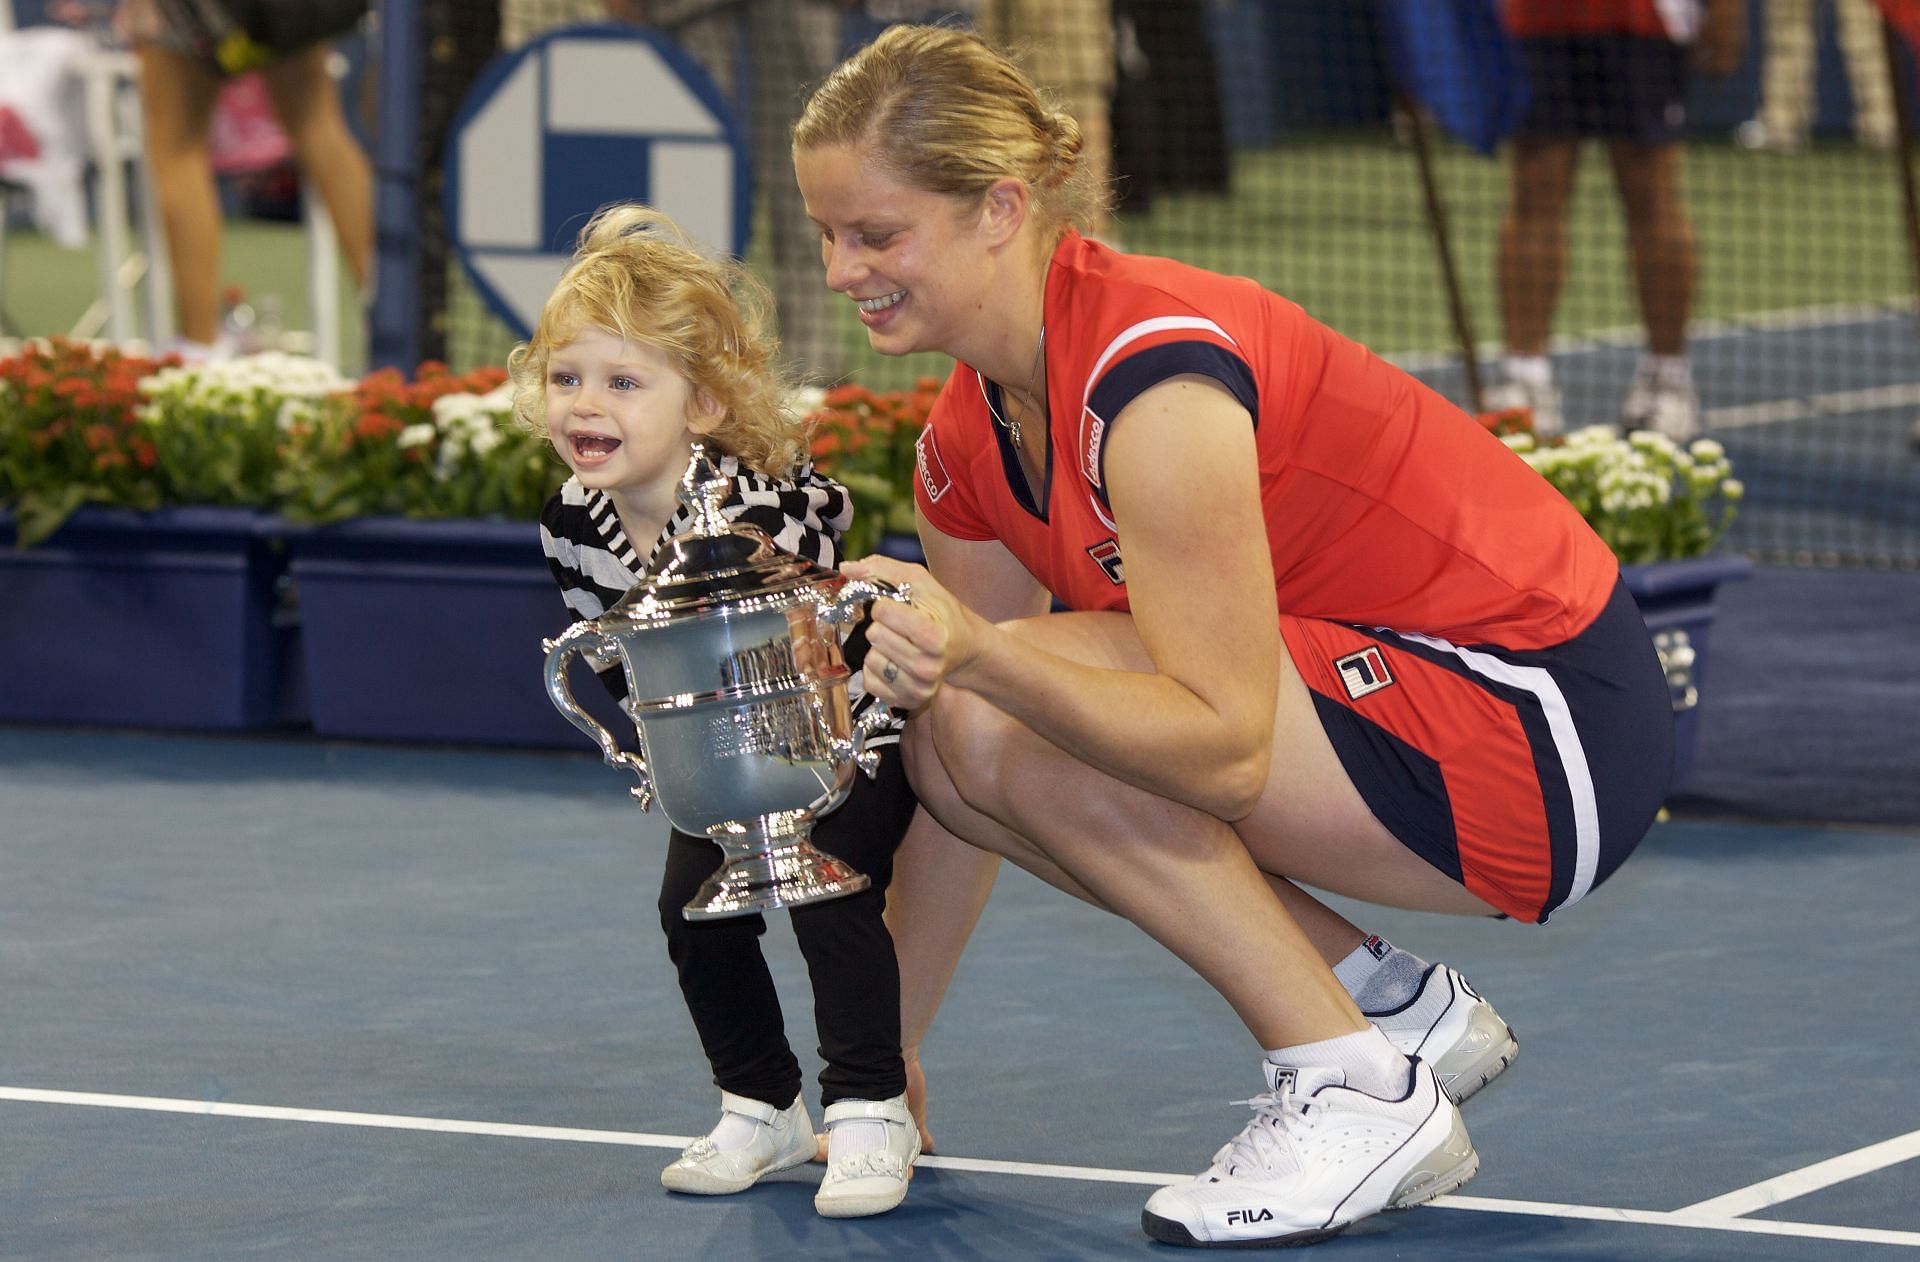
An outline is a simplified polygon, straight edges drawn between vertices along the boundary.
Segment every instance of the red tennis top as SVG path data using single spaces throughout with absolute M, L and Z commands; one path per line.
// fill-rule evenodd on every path
M 1069 232 L 1053 255 L 1044 300 L 1050 424 L 1045 487 L 1034 503 L 1008 437 L 991 413 L 999 388 L 962 363 L 945 383 L 920 440 L 918 499 L 929 522 L 953 538 L 1002 541 L 1051 593 L 1072 609 L 1127 609 L 1123 548 L 1108 502 L 1102 458 L 1113 420 L 1144 390 L 1173 376 L 1199 374 L 1216 380 L 1245 406 L 1255 422 L 1262 498 L 1280 613 L 1433 635 L 1453 642 L 1530 649 L 1560 644 L 1586 627 L 1607 602 L 1617 576 L 1616 558 L 1562 495 L 1473 419 L 1426 386 L 1257 284 L 1163 259 L 1123 254 Z

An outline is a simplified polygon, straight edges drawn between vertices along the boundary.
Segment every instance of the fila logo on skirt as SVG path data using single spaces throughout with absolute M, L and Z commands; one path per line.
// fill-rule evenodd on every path
M 1356 700 L 1392 685 L 1394 680 L 1385 663 L 1383 655 L 1377 646 L 1369 645 L 1363 649 L 1336 659 L 1334 665 L 1351 699 Z

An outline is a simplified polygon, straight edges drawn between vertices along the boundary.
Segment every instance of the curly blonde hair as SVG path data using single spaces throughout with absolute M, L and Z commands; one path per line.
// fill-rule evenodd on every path
M 1018 65 L 973 33 L 945 26 L 894 25 L 834 70 L 811 96 L 791 135 L 795 153 L 836 145 L 861 148 L 914 187 L 964 200 L 978 200 L 995 181 L 1010 177 L 1028 184 L 1039 218 L 1056 231 L 1068 225 L 1086 231 L 1108 206 L 1110 195 L 1083 158 L 1084 135 L 1077 120 L 1038 89 Z
M 537 432 L 546 432 L 546 377 L 551 354 L 590 327 L 662 351 L 693 387 L 693 406 L 704 396 L 720 405 L 720 417 L 705 439 L 766 477 L 786 478 L 808 455 L 808 425 L 790 406 L 791 390 L 779 365 L 777 340 L 772 333 L 772 300 L 766 288 L 739 263 L 704 252 L 669 216 L 641 204 L 623 204 L 602 209 L 582 231 L 572 264 L 546 303 L 530 340 L 516 347 L 508 358 L 516 416 Z

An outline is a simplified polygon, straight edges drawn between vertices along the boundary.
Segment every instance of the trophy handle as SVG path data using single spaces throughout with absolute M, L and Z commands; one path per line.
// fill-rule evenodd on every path
M 888 599 L 911 604 L 912 594 L 910 584 L 895 584 L 875 579 L 852 579 L 843 583 L 831 601 L 823 602 L 820 614 L 822 622 L 839 628 L 843 641 L 862 607 L 877 599 Z M 892 712 L 887 704 L 876 699 L 867 709 L 856 723 L 849 742 L 851 756 L 858 767 L 871 779 L 877 775 L 879 754 L 865 749 L 866 740 L 891 722 Z
M 832 600 L 823 599 L 820 614 L 822 621 L 840 628 L 843 639 L 860 612 L 860 608 L 875 599 L 889 599 L 908 604 L 912 601 L 911 585 L 904 583 L 897 585 L 876 579 L 850 579 L 841 584 Z
M 870 780 L 878 777 L 879 753 L 865 749 L 866 740 L 887 725 L 891 721 L 892 711 L 888 704 L 880 701 L 876 698 L 855 723 L 852 735 L 853 759 L 856 765 Z
M 589 660 L 619 657 L 617 644 L 588 622 L 578 622 L 554 639 L 542 642 L 546 651 L 546 682 L 549 699 L 569 722 L 597 743 L 607 764 L 616 768 L 624 767 L 633 772 L 641 783 L 631 791 L 643 810 L 649 809 L 654 796 L 650 773 L 642 757 L 621 749 L 612 734 L 581 707 L 572 694 L 567 673 L 572 657 L 587 653 Z

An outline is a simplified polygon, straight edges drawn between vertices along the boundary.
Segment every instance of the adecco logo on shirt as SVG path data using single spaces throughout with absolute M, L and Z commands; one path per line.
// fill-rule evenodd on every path
M 952 480 L 941 459 L 934 442 L 932 428 L 924 428 L 916 440 L 916 462 L 918 475 L 929 502 L 936 502 L 952 487 Z

